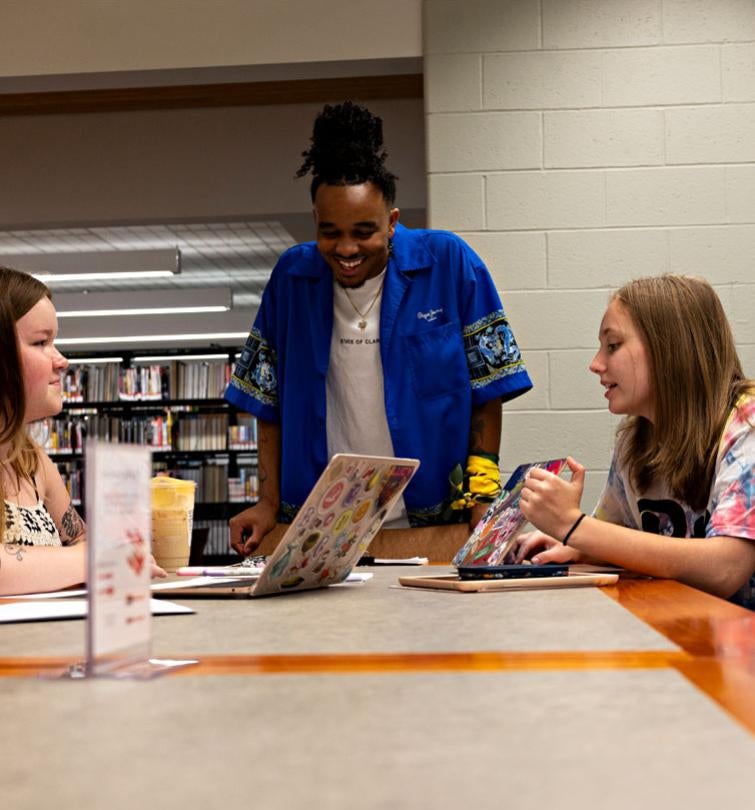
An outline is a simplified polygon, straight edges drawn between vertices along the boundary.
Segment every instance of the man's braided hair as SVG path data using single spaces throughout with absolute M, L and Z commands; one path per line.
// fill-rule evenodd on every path
M 379 188 L 390 207 L 394 202 L 396 193 L 395 184 L 397 177 L 385 168 L 384 164 L 387 154 L 383 149 L 382 119 L 373 115 L 365 107 L 347 101 L 337 105 L 326 105 L 315 121 L 309 149 L 302 153 L 304 161 L 295 176 L 302 177 L 311 173 L 312 179 L 310 190 L 312 201 L 320 184 L 339 185 L 355 185 L 370 181 Z

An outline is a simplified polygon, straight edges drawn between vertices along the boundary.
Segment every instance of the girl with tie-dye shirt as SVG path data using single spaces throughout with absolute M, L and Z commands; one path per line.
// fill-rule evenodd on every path
M 590 366 L 606 390 L 609 411 L 628 416 L 621 424 L 607 483 L 592 517 L 584 516 L 579 507 L 584 481 L 585 468 L 570 458 L 571 482 L 541 470 L 533 470 L 523 489 L 521 503 L 524 514 L 539 530 L 521 540 L 517 558 L 532 557 L 533 561 L 607 562 L 653 576 L 674 578 L 721 596 L 751 601 L 755 555 L 755 381 L 744 378 L 727 319 L 717 295 L 706 281 L 687 277 L 670 275 L 631 281 L 613 296 L 600 326 L 600 347 Z

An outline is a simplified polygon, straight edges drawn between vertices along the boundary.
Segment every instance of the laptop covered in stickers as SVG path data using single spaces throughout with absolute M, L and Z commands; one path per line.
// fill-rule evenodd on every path
M 159 595 L 179 596 L 235 594 L 255 597 L 321 588 L 345 581 L 379 530 L 419 466 L 418 459 L 383 457 L 353 454 L 336 454 L 332 458 L 261 571 L 254 581 L 214 582 L 203 587 L 171 591 L 168 585 Z

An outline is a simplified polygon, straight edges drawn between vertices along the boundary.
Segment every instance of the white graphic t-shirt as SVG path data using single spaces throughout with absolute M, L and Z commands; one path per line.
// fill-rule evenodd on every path
M 329 457 L 338 452 L 347 452 L 383 456 L 394 456 L 394 451 L 386 417 L 379 331 L 382 290 L 386 270 L 359 287 L 346 289 L 334 282 L 334 317 L 327 382 L 327 416 L 326 425 Z M 394 526 L 408 525 L 404 502 L 401 497 L 386 520 Z

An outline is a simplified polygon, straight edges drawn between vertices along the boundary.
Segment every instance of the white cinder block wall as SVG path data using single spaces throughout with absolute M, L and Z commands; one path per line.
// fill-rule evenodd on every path
M 502 465 L 507 471 L 521 461 L 571 452 L 589 469 L 584 507 L 592 507 L 605 481 L 616 420 L 607 413 L 599 384 L 586 368 L 597 344 L 597 329 L 611 290 L 633 277 L 668 272 L 695 273 L 715 284 L 732 322 L 746 373 L 755 377 L 755 2 L 751 0 L 424 0 L 424 19 L 429 225 L 459 232 L 485 258 L 501 291 L 536 387 L 531 393 L 505 406 Z

